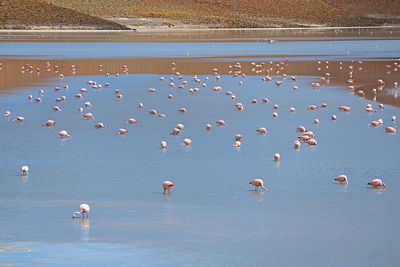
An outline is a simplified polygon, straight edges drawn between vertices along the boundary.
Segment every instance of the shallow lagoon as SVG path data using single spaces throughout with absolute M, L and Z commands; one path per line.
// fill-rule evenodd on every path
M 70 44 L 38 42 L 33 45 L 19 41 L 2 43 L 5 48 L 2 72 L 20 70 L 12 65 L 12 60 L 71 59 L 77 60 L 77 76 L 69 75 L 67 64 L 59 66 L 66 77 L 59 79 L 56 73 L 22 74 L 32 84 L 17 88 L 7 88 L 0 96 L 0 111 L 11 110 L 11 118 L 1 118 L 0 126 L 2 148 L 0 171 L 0 209 L 3 216 L 0 222 L 0 264 L 33 265 L 66 265 L 79 264 L 152 266 L 156 265 L 251 266 L 281 265 L 392 266 L 399 262 L 400 234 L 397 228 L 400 222 L 399 141 L 398 135 L 386 134 L 383 127 L 372 128 L 367 126 L 372 120 L 383 119 L 385 126 L 392 126 L 391 115 L 400 116 L 399 107 L 387 105 L 376 113 L 367 114 L 364 109 L 368 102 L 377 108 L 378 103 L 349 93 L 343 85 L 322 83 L 320 89 L 312 89 L 309 83 L 319 81 L 320 75 L 298 75 L 296 83 L 273 72 L 269 83 L 261 81 L 262 74 L 248 71 L 245 78 L 228 75 L 228 62 L 221 68 L 222 78 L 216 81 L 211 69 L 191 69 L 178 60 L 176 70 L 171 70 L 170 65 L 177 57 L 187 57 L 186 53 L 204 65 L 227 56 L 251 69 L 250 62 L 240 56 L 256 55 L 275 62 L 274 55 L 285 56 L 299 55 L 310 49 L 309 42 L 293 42 L 291 49 L 287 48 L 289 41 L 269 44 L 248 38 L 247 42 L 223 42 L 216 44 L 236 49 L 215 50 L 214 42 L 190 43 L 168 43 L 162 56 L 158 44 L 134 42 L 120 45 L 142 47 L 142 52 L 130 52 L 125 57 L 155 57 L 154 62 L 160 57 L 171 57 L 168 67 L 107 77 L 103 74 L 112 68 L 105 63 L 103 72 L 92 62 L 84 64 L 85 56 L 93 58 L 119 57 L 112 64 L 120 66 L 131 59 L 112 53 L 102 50 L 111 43 L 95 43 L 89 55 L 82 52 L 87 44 L 73 43 L 74 49 L 68 50 Z M 396 37 L 376 41 L 373 36 L 369 39 L 352 40 L 348 45 L 330 40 L 313 42 L 315 49 L 306 56 L 308 61 L 319 61 L 324 54 L 333 60 L 340 51 L 332 50 L 329 45 L 340 45 L 344 63 L 361 58 L 365 61 L 396 60 L 399 54 Z M 316 133 L 318 145 L 314 147 L 303 145 L 297 152 L 292 145 L 298 134 L 295 130 L 299 124 Z M 161 75 L 181 84 L 174 71 L 180 71 L 189 83 L 184 89 L 172 88 L 158 79 Z M 71 219 L 72 212 L 78 209 L 80 203 L 89 203 L 92 209 L 88 219 Z M 258 177 L 265 181 L 269 192 L 254 192 L 248 182 Z M 84 111 L 93 113 L 95 120 L 85 120 L 77 110 L 88 100 L 94 105 Z M 371 189 L 365 184 L 374 178 L 382 178 L 388 187 L 383 190 Z M 177 184 L 170 196 L 163 196 L 161 184 L 167 178 Z M 40 104 L 27 101 L 28 93 L 37 98 L 39 89 L 46 91 Z M 67 100 L 58 104 L 64 111 L 51 111 L 55 98 L 65 94 Z M 347 174 L 349 185 L 337 185 L 333 180 L 338 174 Z M 100 90 L 88 88 L 87 80 L 111 85 Z M 241 149 L 231 148 L 237 133 L 244 135 Z M 169 134 L 178 122 L 186 127 L 178 137 Z M 364 42 L 378 45 L 379 54 L 366 52 Z M 65 128 L 73 137 L 69 140 L 60 140 L 57 133 Z M 209 77 L 206 88 L 194 83 L 193 75 L 197 73 L 202 81 Z M 327 108 L 314 111 L 305 110 L 308 105 L 318 105 L 324 102 L 328 104 Z M 29 177 L 22 177 L 18 169 L 25 164 L 30 166 Z M 73 97 L 83 87 L 90 90 L 81 100 Z M 169 115 L 165 118 L 149 115 L 150 108 Z M 347 113 L 339 112 L 337 106 L 350 105 L 353 111 Z M 179 146 L 185 137 L 194 140 L 191 147 Z M 261 136 L 254 131 L 265 126 L 271 134 Z M 56 121 L 55 127 L 41 127 L 49 118 Z M 278 118 L 272 118 L 273 104 L 279 104 Z M 232 105 L 237 102 L 245 104 L 245 111 L 239 111 Z M 93 127 L 96 122 L 103 122 L 108 128 L 99 130 Z M 134 125 L 124 124 L 130 116 L 140 121 Z M 25 116 L 24 123 L 11 123 L 16 116 Z M 394 72 L 383 78 L 399 80 L 399 74 Z M 124 98 L 117 101 L 114 92 L 118 87 Z M 53 87 L 67 85 L 70 89 L 54 92 Z M 223 93 L 230 90 L 238 97 L 235 101 Z M 117 134 L 119 127 L 130 131 L 124 137 Z M 170 146 L 164 151 L 158 146 L 163 139 Z M 281 153 L 279 165 L 273 161 L 273 153 Z M 200 93 L 190 94 L 188 88 L 200 87 Z M 215 121 L 224 119 L 227 126 L 217 127 Z M 222 85 L 223 92 L 214 92 L 210 88 Z M 330 67 L 331 74 L 348 71 Z M 176 110 L 184 106 L 188 111 L 182 115 Z M 263 97 L 270 98 L 272 104 L 261 103 Z M 209 132 L 204 129 L 207 122 L 214 126 Z M 338 121 L 330 121 L 330 114 L 337 114 Z M 284 81 L 280 87 L 275 87 L 274 80 Z M 44 69 L 44 60 L 34 63 Z M 297 109 L 293 114 L 288 111 L 291 105 Z M 315 117 L 321 121 L 320 125 L 313 125 Z M 157 93 L 148 93 L 150 87 L 157 89 Z M 138 109 L 139 102 L 144 103 L 145 109 Z M 259 100 L 257 104 L 250 104 L 252 98 Z M 396 101 L 392 89 L 388 95 Z M 294 85 L 300 86 L 297 91 L 291 90 Z M 111 44 L 118 51 L 118 43 Z M 346 55 L 346 47 L 353 52 Z

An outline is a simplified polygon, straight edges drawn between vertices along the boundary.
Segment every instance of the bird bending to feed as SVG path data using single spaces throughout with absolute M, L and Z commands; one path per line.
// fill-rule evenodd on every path
M 48 120 L 45 124 L 42 124 L 42 126 L 53 126 L 56 122 L 52 120 Z
M 266 129 L 266 128 L 263 127 L 256 130 L 256 131 L 260 133 L 261 134 L 267 134 L 268 133 Z
M 301 144 L 299 140 L 296 140 L 294 143 L 294 148 L 296 149 L 300 148 Z
M 386 187 L 384 183 L 383 184 L 382 180 L 378 179 L 375 179 L 371 181 L 366 184 L 373 186 L 371 187 L 384 187 L 384 188 Z
M 106 126 L 102 123 L 101 122 L 94 125 L 96 126 L 93 127 L 98 128 L 106 128 Z
M 170 189 L 175 186 L 171 181 L 164 181 L 162 184 L 163 190 L 164 188 L 164 193 L 162 194 L 166 194 L 167 191 L 169 195 L 170 193 L 171 195 L 171 193 Z
M 192 142 L 192 140 L 187 138 L 185 140 L 184 138 L 183 144 L 182 142 L 181 146 L 190 146 Z
M 59 106 L 55 106 L 51 108 L 55 111 L 61 111 L 61 108 L 57 107 Z
M 389 133 L 396 133 L 397 131 L 397 126 L 393 127 L 385 127 L 386 132 Z
M 122 129 L 122 128 L 118 130 L 118 134 L 121 135 L 122 135 L 128 132 L 128 130 L 124 129 Z
M 79 208 L 80 208 L 80 211 L 78 212 L 74 212 L 72 218 L 76 218 L 77 215 L 82 214 L 82 215 L 84 219 L 84 215 L 85 213 L 88 218 L 88 214 L 90 210 L 90 206 L 87 204 L 81 204 Z
M 161 144 L 161 148 L 166 149 L 168 148 L 166 141 L 162 141 Z
M 348 184 L 348 180 L 346 175 L 341 175 L 337 176 L 334 180 L 339 182 L 342 183 Z
M 67 132 L 66 130 L 63 130 L 59 132 L 59 135 L 62 137 L 66 137 L 71 138 L 71 137 Z
M 28 174 L 29 170 L 29 167 L 25 165 L 26 166 L 22 166 L 21 169 L 21 171 L 24 176 Z
M 279 161 L 280 159 L 280 154 L 276 153 L 274 155 L 274 159 L 275 161 Z
M 12 120 L 12 122 L 19 121 L 17 122 L 22 122 L 26 119 L 23 117 L 17 117 L 17 118 Z
M 258 187 L 260 187 L 264 190 L 267 191 L 267 189 L 268 188 L 264 187 L 263 183 L 264 184 L 263 180 L 259 179 L 255 179 L 249 182 L 250 185 L 251 183 L 254 187 L 255 185 L 255 187 L 254 191 L 258 191 Z

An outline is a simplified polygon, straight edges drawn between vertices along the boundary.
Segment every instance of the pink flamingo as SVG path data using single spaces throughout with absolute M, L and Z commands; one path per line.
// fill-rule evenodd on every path
M 56 122 L 52 120 L 48 120 L 45 124 L 42 124 L 42 126 L 53 126 Z
M 258 191 L 258 189 L 260 186 L 263 190 L 267 191 L 267 189 L 265 186 L 264 188 L 264 184 L 263 180 L 259 179 L 255 179 L 249 182 L 250 185 L 251 183 L 254 187 L 255 185 L 255 187 L 254 191 Z
M 190 146 L 192 142 L 192 140 L 187 138 L 185 140 L 184 138 L 183 144 L 182 142 L 181 146 Z
M 300 148 L 301 144 L 299 140 L 296 140 L 294 143 L 294 148 L 296 149 Z
M 219 126 L 223 126 L 227 124 L 223 121 L 225 120 L 219 120 L 216 122 Z
M 314 139 L 310 139 L 305 142 L 309 145 L 317 145 L 317 141 Z
M 118 134 L 121 135 L 122 135 L 128 132 L 128 130 L 122 128 L 118 130 Z
M 94 115 L 93 117 L 92 113 L 87 113 L 85 114 L 81 117 L 85 117 L 85 118 L 94 120 Z
M 267 129 L 263 127 L 256 130 L 256 131 L 261 134 L 266 134 L 269 132 L 266 130 Z
M 378 179 L 375 179 L 371 181 L 366 184 L 373 186 L 371 187 L 384 187 L 384 188 L 386 187 L 384 183 L 383 184 L 382 180 Z
M 65 137 L 71 138 L 71 137 L 67 132 L 66 130 L 63 130 L 59 132 L 59 134 L 62 138 Z
M 106 128 L 106 126 L 102 123 L 101 122 L 94 125 L 96 126 L 93 127 L 98 128 Z
M 386 132 L 389 133 L 396 133 L 397 131 L 397 126 L 393 126 L 395 127 L 385 127 Z
M 280 154 L 276 153 L 274 155 L 274 159 L 276 162 L 280 160 Z
M 166 194 L 167 191 L 169 195 L 170 193 L 171 195 L 171 193 L 170 189 L 175 186 L 171 181 L 164 181 L 162 184 L 163 190 L 164 188 L 164 193 L 162 194 Z
M 166 141 L 162 141 L 161 144 L 161 148 L 166 149 L 168 148 Z
M 26 119 L 23 117 L 17 117 L 17 118 L 12 120 L 12 122 L 19 121 L 17 122 L 22 122 Z
M 80 208 L 80 211 L 78 212 L 74 212 L 72 218 L 76 218 L 77 215 L 82 214 L 83 218 L 85 213 L 88 218 L 88 214 L 90 211 L 90 206 L 87 204 L 81 204 L 79 208 Z
M 348 184 L 348 180 L 346 175 L 341 175 L 337 176 L 334 180 L 339 182 L 342 183 Z
M 6 111 L 4 115 L 4 117 L 8 117 L 12 114 L 11 113 L 10 111 Z
M 126 124 L 130 123 L 128 124 L 134 124 L 139 121 L 137 121 L 137 120 L 133 118 L 129 118 L 127 122 L 126 123 Z

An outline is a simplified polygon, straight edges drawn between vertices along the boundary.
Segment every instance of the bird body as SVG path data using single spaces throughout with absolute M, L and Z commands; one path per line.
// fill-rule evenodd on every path
M 386 187 L 384 183 L 383 183 L 381 179 L 375 179 L 373 180 L 369 182 L 368 181 L 368 185 L 371 185 L 373 187 L 384 187 L 384 188 Z
M 59 132 L 59 135 L 62 137 L 69 137 L 70 138 L 71 137 L 67 132 L 66 130 L 63 130 Z
M 250 185 L 251 183 L 254 187 L 255 185 L 255 189 L 253 190 L 258 191 L 258 187 L 260 187 L 264 190 L 267 191 L 267 189 L 268 188 L 264 187 L 264 183 L 263 180 L 259 179 L 255 179 L 249 182 Z
M 348 184 L 348 180 L 346 175 L 341 175 L 337 176 L 334 180 L 339 182 L 342 183 Z
M 81 204 L 79 208 L 80 208 L 80 211 L 78 212 L 74 212 L 73 216 L 72 217 L 72 218 L 76 218 L 77 215 L 82 214 L 83 218 L 85 213 L 86 214 L 88 218 L 88 214 L 90 211 L 90 206 L 87 204 Z
M 170 195 L 171 192 L 170 189 L 175 186 L 171 181 L 164 181 L 162 184 L 162 186 L 164 190 L 164 194 L 166 194 L 167 191 Z
M 25 165 L 26 166 L 22 166 L 21 169 L 21 171 L 23 175 L 27 175 L 29 171 L 29 167 Z

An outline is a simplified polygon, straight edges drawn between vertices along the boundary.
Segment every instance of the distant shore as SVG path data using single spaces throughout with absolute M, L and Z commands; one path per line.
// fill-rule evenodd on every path
M 64 32 L 77 33 L 88 33 L 97 32 L 101 33 L 112 32 L 112 33 L 121 32 L 127 33 L 128 32 L 190 32 L 195 31 L 199 32 L 204 31 L 279 31 L 286 30 L 284 31 L 293 30 L 329 30 L 362 29 L 396 29 L 400 28 L 400 25 L 391 25 L 389 26 L 361 26 L 339 27 L 329 27 L 325 26 L 319 27 L 306 27 L 284 28 L 201 28 L 197 27 L 191 28 L 187 27 L 183 28 L 151 28 L 153 27 L 124 30 L 108 30 L 86 29 L 28 29 L 30 30 L 22 29 L 0 29 L 0 33 L 32 33 L 49 32 L 60 33 Z

